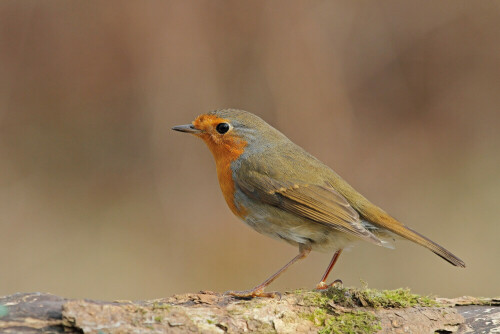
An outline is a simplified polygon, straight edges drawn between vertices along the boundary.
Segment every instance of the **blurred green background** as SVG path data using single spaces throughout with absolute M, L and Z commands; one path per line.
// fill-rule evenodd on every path
M 360 192 L 405 223 L 454 252 L 468 264 L 467 269 L 456 269 L 425 249 L 407 242 L 397 242 L 395 251 L 361 243 L 341 257 L 331 277 L 359 287 L 361 278 L 376 288 L 408 287 L 423 294 L 495 296 L 499 294 L 500 252 L 498 212 L 500 192 L 500 4 L 493 1 L 217 1 L 30 1 L 2 0 L 0 10 L 0 296 L 16 292 L 41 291 L 67 296 L 106 299 L 145 299 L 201 290 L 221 291 L 254 287 L 297 254 L 296 248 L 260 235 L 232 216 L 220 192 L 212 156 L 201 140 L 171 131 L 172 126 L 191 122 L 199 114 L 222 107 L 241 108 L 258 114 L 338 172 Z M 316 253 L 290 269 L 270 289 L 315 287 L 332 255 Z

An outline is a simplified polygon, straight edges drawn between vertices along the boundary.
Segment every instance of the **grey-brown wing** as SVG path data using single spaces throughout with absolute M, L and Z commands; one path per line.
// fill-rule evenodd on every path
M 249 172 L 244 181 L 239 180 L 237 184 L 242 191 L 249 196 L 294 214 L 308 219 L 315 222 L 358 237 L 381 246 L 381 241 L 364 227 L 360 222 L 359 215 L 350 205 L 345 198 L 330 186 L 288 182 L 282 182 L 273 179 L 265 175 L 255 172 Z

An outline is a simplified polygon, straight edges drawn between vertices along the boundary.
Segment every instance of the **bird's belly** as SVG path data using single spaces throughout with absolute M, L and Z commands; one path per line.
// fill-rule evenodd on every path
M 306 244 L 310 244 L 313 250 L 327 252 L 334 251 L 340 248 L 344 248 L 358 239 L 352 236 L 316 222 L 303 218 L 270 205 L 248 200 L 245 204 L 248 214 L 242 218 L 245 223 L 260 233 L 276 239 L 285 241 L 293 245 Z

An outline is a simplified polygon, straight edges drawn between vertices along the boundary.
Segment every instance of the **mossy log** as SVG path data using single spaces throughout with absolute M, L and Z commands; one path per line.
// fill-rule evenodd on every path
M 176 295 L 168 298 L 148 301 L 121 301 L 107 302 L 91 300 L 73 300 L 42 293 L 20 293 L 0 298 L 0 333 L 173 333 L 238 333 L 242 332 L 273 333 L 371 333 L 375 332 L 392 333 L 492 333 L 500 330 L 500 299 L 480 299 L 468 297 L 453 299 L 432 299 L 411 294 L 408 290 L 379 291 L 368 289 L 348 289 L 332 288 L 326 292 L 296 291 L 285 293 L 281 299 L 262 299 L 244 300 L 211 292 Z

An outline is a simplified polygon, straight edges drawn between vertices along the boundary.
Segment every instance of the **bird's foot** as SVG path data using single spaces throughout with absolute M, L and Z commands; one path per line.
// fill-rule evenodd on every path
M 323 281 L 317 284 L 316 289 L 317 290 L 325 290 L 331 287 L 335 286 L 341 288 L 343 287 L 343 282 L 339 279 L 337 279 L 332 282 L 333 283 L 327 284 L 324 282 Z
M 260 297 L 273 298 L 277 297 L 281 300 L 281 294 L 278 292 L 264 292 L 264 288 L 256 288 L 251 290 L 237 291 L 228 291 L 223 294 L 226 295 L 230 295 L 238 298 L 249 299 L 256 297 Z

